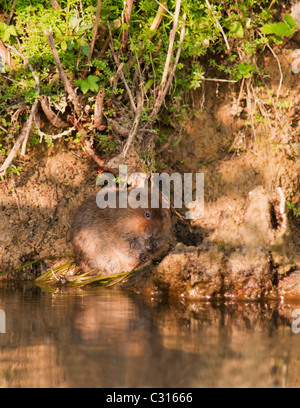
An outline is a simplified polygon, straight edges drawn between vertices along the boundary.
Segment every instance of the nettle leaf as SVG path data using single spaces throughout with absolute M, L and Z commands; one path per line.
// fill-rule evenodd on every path
M 99 77 L 98 77 L 94 75 L 90 75 L 85 79 L 77 79 L 79 80 L 75 81 L 75 85 L 80 87 L 82 92 L 85 94 L 90 90 L 93 92 L 98 92 L 99 88 L 99 85 L 96 83 L 100 80 Z
M 14 36 L 18 36 L 17 35 L 15 28 L 16 27 L 9 25 L 11 26 L 7 26 L 6 33 L 7 31 L 10 35 Z
M 281 22 L 277 23 L 267 24 L 266 25 L 262 27 L 262 33 L 267 35 L 269 34 L 273 34 L 280 37 L 288 37 L 294 34 L 295 32 L 295 28 L 290 26 L 290 24 L 286 22 Z
M 99 85 L 96 83 L 99 81 L 99 77 L 98 77 L 94 75 L 89 75 L 87 78 L 87 80 L 89 84 L 90 90 L 94 92 L 97 92 L 99 89 Z
M 3 42 L 7 42 L 12 34 L 12 36 L 17 36 L 17 34 L 14 26 L 9 26 L 4 23 L 0 23 L 0 40 L 1 38 Z
M 89 91 L 89 84 L 87 80 L 79 79 L 76 82 L 75 80 L 75 85 L 80 87 L 82 92 L 85 94 Z
M 291 15 L 287 14 L 288 15 L 285 15 L 284 19 L 287 24 L 289 24 L 290 27 L 293 28 L 297 29 L 298 27 L 298 23 L 296 21 Z
M 89 56 L 90 52 L 90 46 L 88 44 L 84 44 L 82 47 L 82 51 L 84 55 Z

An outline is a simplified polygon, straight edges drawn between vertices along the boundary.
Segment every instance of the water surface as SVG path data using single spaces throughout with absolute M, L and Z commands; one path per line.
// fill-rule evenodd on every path
M 82 289 L 63 289 L 52 292 L 30 285 L 11 285 L 0 283 L 0 309 L 5 312 L 6 322 L 5 333 L 0 333 L 0 386 L 7 387 L 198 387 L 300 387 L 300 334 L 294 334 L 291 329 L 291 313 L 298 306 L 278 303 L 234 303 L 214 304 L 208 303 L 171 304 L 158 299 L 146 301 L 141 298 L 118 291 L 94 287 Z

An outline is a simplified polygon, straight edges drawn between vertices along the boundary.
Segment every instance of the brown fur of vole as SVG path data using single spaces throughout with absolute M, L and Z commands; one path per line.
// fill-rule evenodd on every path
M 172 224 L 169 210 L 160 208 L 156 209 L 132 208 L 108 208 L 102 209 L 97 206 L 96 199 L 96 195 L 86 200 L 84 204 L 78 209 L 74 217 L 72 229 L 72 241 L 77 262 L 81 266 L 84 271 L 93 271 L 100 274 L 107 275 L 130 271 L 142 261 L 149 259 L 155 259 L 167 249 L 172 229 Z

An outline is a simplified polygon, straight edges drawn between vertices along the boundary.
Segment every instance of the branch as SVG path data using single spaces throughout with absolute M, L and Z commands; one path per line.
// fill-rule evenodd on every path
M 163 15 L 166 9 L 167 4 L 167 0 L 161 0 L 161 3 L 159 3 L 159 7 L 157 13 L 150 29 L 153 33 L 150 37 L 150 40 L 154 35 L 155 31 L 157 31 L 163 17 Z
M 40 94 L 40 83 L 39 78 L 36 74 L 36 73 L 33 68 L 26 56 L 25 56 L 21 53 L 14 47 L 9 45 L 7 45 L 8 48 L 12 50 L 15 54 L 19 55 L 24 61 L 26 65 L 28 65 L 29 68 L 35 80 L 36 84 L 37 93 Z
M 101 130 L 103 130 L 103 113 L 102 115 L 103 104 L 105 93 L 105 89 L 100 89 L 97 95 L 95 104 L 94 117 L 94 121 L 96 129 Z
M 120 164 L 124 161 L 133 141 L 136 136 L 139 126 L 141 116 L 143 108 L 144 99 L 142 93 L 141 93 L 139 94 L 138 95 L 138 104 L 134 121 L 127 140 L 122 152 L 117 156 L 110 160 L 108 163 L 109 168 L 112 169 L 118 168 Z
M 38 102 L 38 98 L 37 98 L 32 106 L 30 115 L 20 134 L 20 135 L 8 156 L 2 165 L 0 169 L 0 176 L 4 176 L 8 168 L 12 162 L 16 155 L 23 141 L 24 150 L 26 146 L 26 144 L 24 144 L 25 140 L 28 140 L 29 134 L 31 129 L 34 116 L 37 109 Z M 24 153 L 22 147 L 22 154 Z
M 83 141 L 84 146 L 86 151 L 97 164 L 101 170 L 102 171 L 109 172 L 116 176 L 118 175 L 118 171 L 107 166 L 105 161 L 100 158 L 95 152 L 92 146 L 91 142 L 84 138 Z
M 59 72 L 59 74 L 64 84 L 64 86 L 75 108 L 75 111 L 79 117 L 80 113 L 81 115 L 81 108 L 78 99 L 64 70 L 59 58 L 58 52 L 57 52 L 54 41 L 53 36 L 52 28 L 50 26 L 50 29 L 48 33 L 46 33 L 48 40 L 49 45 L 51 49 L 54 60 Z
M 136 112 L 136 108 L 134 100 L 132 94 L 128 85 L 125 78 L 124 74 L 122 70 L 120 70 L 120 75 L 128 94 L 133 111 Z M 114 49 L 113 44 L 111 29 L 108 21 L 107 23 L 109 31 L 110 39 L 110 47 L 115 63 L 119 69 L 120 64 L 119 60 L 116 54 Z
M 185 29 L 186 13 L 184 13 L 183 18 L 183 23 L 181 31 L 180 40 L 179 45 L 174 63 L 165 88 L 163 95 L 162 101 L 164 100 L 167 94 L 169 88 L 172 82 L 174 75 L 175 77 L 175 72 L 180 58 L 181 50 L 181 46 L 184 40 L 185 34 Z
M 123 29 L 122 41 L 122 45 L 123 53 L 125 50 L 127 45 L 129 30 L 129 28 L 131 17 L 132 8 L 133 4 L 133 0 L 127 0 L 124 12 L 125 25 L 126 24 L 128 28 L 124 30 Z
M 153 121 L 161 107 L 163 100 L 165 88 L 169 71 L 169 68 L 171 60 L 173 53 L 173 48 L 176 34 L 179 16 L 181 4 L 181 0 L 177 0 L 176 3 L 175 13 L 174 17 L 173 28 L 171 32 L 170 31 L 169 42 L 169 46 L 166 60 L 162 79 L 158 96 L 151 115 L 150 119 Z
M 225 33 L 220 23 L 216 17 L 215 14 L 214 10 L 212 10 L 212 8 L 208 0 L 205 0 L 207 5 L 207 6 L 212 13 L 213 16 L 215 20 L 216 24 L 220 31 L 223 37 L 228 51 L 230 51 L 230 47 Z
M 123 150 L 121 154 L 121 156 L 125 158 L 130 147 L 137 133 L 143 108 L 144 98 L 143 99 L 143 94 L 139 94 L 138 97 L 138 104 L 135 117 L 132 128 L 129 135 Z
M 280 80 L 278 89 L 277 94 L 277 101 L 279 98 L 280 94 L 284 77 L 283 78 L 283 73 L 280 61 L 277 55 L 271 46 L 267 43 L 266 44 L 266 45 L 269 49 L 273 55 L 277 62 L 279 68 L 280 74 Z M 261 38 L 264 38 L 260 33 L 259 34 Z
M 58 0 L 50 0 L 50 2 L 54 9 L 59 10 L 60 10 L 61 7 L 60 6 L 58 2 L 56 1 Z
M 108 118 L 107 120 L 109 127 L 110 125 L 113 131 L 114 132 L 123 137 L 128 137 L 130 133 L 130 130 L 121 125 L 116 121 L 112 119 Z
M 16 4 L 16 0 L 14 0 L 12 6 L 11 5 L 11 10 L 9 15 L 5 23 L 7 24 L 5 25 L 10 25 L 11 20 L 13 16 Z
M 95 22 L 94 23 L 93 34 L 90 47 L 90 51 L 87 61 L 88 64 L 91 61 L 94 49 L 95 43 L 97 37 L 99 24 L 101 11 L 101 0 L 97 0 L 97 6 Z M 88 68 L 87 66 L 84 72 L 83 77 L 84 78 L 85 78 Z
M 72 127 L 65 131 L 59 134 L 54 135 L 50 135 L 43 132 L 39 127 L 36 121 L 35 120 L 35 125 L 40 136 L 40 143 L 42 142 L 42 138 L 44 137 L 46 138 L 50 138 L 53 140 L 61 138 L 68 135 L 69 134 L 77 128 L 73 127 Z
M 32 127 L 33 120 L 35 119 L 35 115 L 36 113 L 39 100 L 39 98 L 36 98 L 36 99 L 33 105 L 32 104 L 31 112 L 29 118 L 27 122 L 27 126 L 25 131 L 25 135 L 22 146 L 21 152 L 21 156 L 25 156 L 26 154 L 26 148 L 29 137 L 30 131 Z
M 49 105 L 49 102 L 47 97 L 43 95 L 40 99 L 42 108 L 46 116 L 53 126 L 57 127 L 58 128 L 67 128 L 69 125 L 58 117 L 58 115 L 54 113 Z

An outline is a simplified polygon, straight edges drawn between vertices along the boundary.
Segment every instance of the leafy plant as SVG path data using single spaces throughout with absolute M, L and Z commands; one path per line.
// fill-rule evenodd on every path
M 277 37 L 288 37 L 294 34 L 298 26 L 297 22 L 289 15 L 287 14 L 284 18 L 284 22 L 273 23 L 264 25 L 261 30 L 262 33 L 266 35 L 274 34 Z
M 287 204 L 287 209 L 293 213 L 293 217 L 294 216 L 298 218 L 300 217 L 300 208 L 296 208 L 296 203 L 294 202 L 287 201 L 286 206 Z
M 102 106 L 103 112 L 107 118 L 125 117 L 131 119 L 129 114 L 130 100 L 126 86 L 131 89 L 136 100 L 138 91 L 141 87 L 145 95 L 144 105 L 141 116 L 141 123 L 148 122 L 156 102 L 168 54 L 170 33 L 173 26 L 176 1 L 162 0 L 165 9 L 158 14 L 159 6 L 157 0 L 140 0 L 134 2 L 130 22 L 124 20 L 126 0 L 102 0 L 99 26 L 92 59 L 88 61 L 91 51 L 96 9 L 94 0 L 61 0 L 57 11 L 48 0 L 23 0 L 15 5 L 13 22 L 10 26 L 0 22 L 0 37 L 3 42 L 12 44 L 17 52 L 13 54 L 14 69 L 9 78 L 0 77 L 0 115 L 9 122 L 14 113 L 6 109 L 11 105 L 26 104 L 29 109 L 37 96 L 35 80 L 32 71 L 34 70 L 39 79 L 41 94 L 51 98 L 56 104 L 65 97 L 66 91 L 57 71 L 45 32 L 52 26 L 55 46 L 64 70 L 72 85 L 77 86 L 88 106 L 95 106 L 96 93 L 101 89 L 105 89 L 105 99 Z M 209 67 L 204 68 L 203 58 L 219 71 L 216 76 L 226 80 L 257 80 L 260 74 L 257 62 L 257 54 L 278 39 L 295 33 L 296 23 L 288 14 L 283 21 L 276 24 L 272 21 L 278 0 L 210 0 L 210 8 L 204 0 L 181 0 L 181 7 L 171 63 L 172 68 L 180 42 L 180 34 L 185 20 L 185 35 L 173 82 L 169 89 L 166 107 L 175 119 L 182 118 L 183 107 L 182 99 L 186 92 L 199 88 L 206 77 Z M 100 149 L 110 154 L 115 147 L 106 135 L 94 138 Z M 9 128 L 9 135 L 0 134 L 1 152 L 7 152 L 8 140 L 15 139 Z M 11 2 L 5 0 L 2 6 L 5 16 L 10 14 Z M 82 126 L 94 135 L 94 131 L 88 119 Z M 78 137 L 73 133 L 64 140 L 73 142 Z M 51 138 L 43 137 L 44 142 L 51 146 L 53 142 Z M 125 32 L 129 36 L 125 47 L 122 43 Z M 32 138 L 29 143 L 33 146 L 39 138 Z M 20 121 L 26 119 L 26 113 L 19 116 Z M 152 160 L 146 152 L 142 152 L 142 156 Z M 67 109 L 73 110 L 70 102 Z M 171 120 L 165 114 L 166 121 Z
M 99 77 L 98 77 L 94 75 L 90 75 L 85 79 L 81 79 L 81 78 L 76 81 L 75 80 L 75 85 L 79 86 L 84 94 L 86 94 L 88 91 L 97 92 L 99 91 L 99 85 L 96 83 L 99 82 Z

